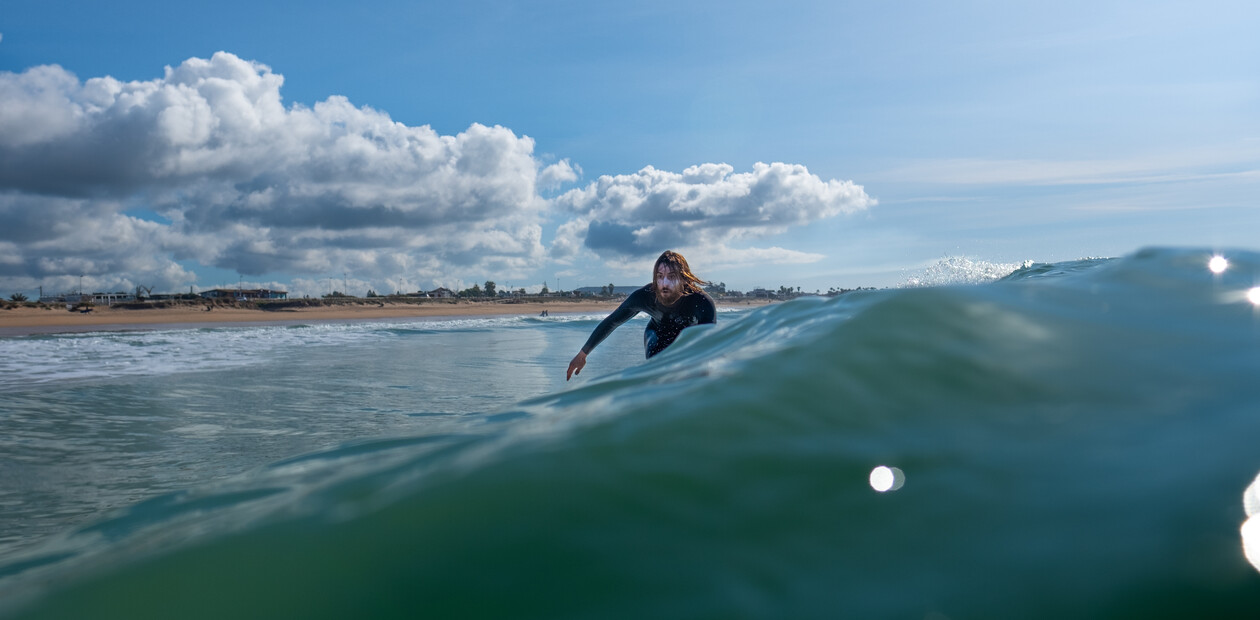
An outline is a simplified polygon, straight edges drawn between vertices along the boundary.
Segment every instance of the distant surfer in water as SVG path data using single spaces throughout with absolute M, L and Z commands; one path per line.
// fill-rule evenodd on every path
M 631 293 L 626 300 L 597 326 L 579 353 L 573 358 L 568 367 L 566 381 L 584 369 L 587 355 L 614 330 L 640 312 L 648 314 L 651 319 L 644 333 L 645 356 L 650 358 L 670 345 L 684 328 L 699 324 L 716 324 L 716 308 L 714 302 L 700 287 L 705 283 L 692 273 L 685 258 L 676 252 L 666 251 L 656 261 L 653 272 L 653 282 Z

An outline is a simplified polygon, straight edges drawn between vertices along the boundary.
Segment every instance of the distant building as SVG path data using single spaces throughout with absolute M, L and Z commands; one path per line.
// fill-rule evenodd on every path
M 66 303 L 78 303 L 80 296 L 78 293 L 61 293 L 59 294 L 42 295 L 38 298 L 39 303 L 49 304 Z
M 595 287 L 590 286 L 574 289 L 573 293 L 584 296 L 588 295 L 595 296 L 608 294 L 607 285 L 603 286 Z M 628 295 L 643 286 L 639 285 L 637 286 L 613 286 L 612 295 L 619 296 Z
M 211 289 L 198 293 L 201 297 L 209 299 L 236 299 L 240 300 L 261 299 L 287 299 L 287 292 L 268 289 Z
M 134 293 L 118 292 L 113 293 L 92 293 L 90 296 L 86 295 L 83 297 L 90 297 L 90 301 L 96 304 L 112 305 L 112 303 L 135 301 L 136 299 Z
M 431 298 L 451 298 L 456 297 L 456 293 L 444 287 L 440 287 L 430 291 L 424 292 L 418 292 L 413 296 Z
M 113 303 L 136 301 L 134 293 L 118 292 L 109 293 L 101 292 L 92 293 L 64 293 L 39 297 L 40 303 L 53 304 L 65 303 L 72 305 L 82 303 L 87 303 L 109 305 Z

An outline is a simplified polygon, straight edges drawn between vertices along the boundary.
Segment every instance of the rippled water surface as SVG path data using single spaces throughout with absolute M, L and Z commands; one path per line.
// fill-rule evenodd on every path
M 504 319 L 461 323 L 371 324 L 52 336 L 4 340 L 3 548 L 0 552 L 0 592 L 15 617 L 189 617 L 455 617 L 593 618 L 1250 617 L 1260 605 L 1255 526 L 1260 427 L 1260 255 L 1198 250 L 1153 249 L 1117 259 L 1015 266 L 1004 278 L 985 272 L 982 284 L 925 286 L 806 299 L 722 315 L 717 326 L 689 329 L 667 352 L 643 363 L 639 324 L 626 325 L 596 351 L 579 381 L 565 385 L 562 370 L 600 317 Z

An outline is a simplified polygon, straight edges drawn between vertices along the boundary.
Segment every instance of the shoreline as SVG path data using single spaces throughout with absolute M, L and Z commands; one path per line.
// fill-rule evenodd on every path
M 506 303 L 491 301 L 473 301 L 323 305 L 264 310 L 255 307 L 217 306 L 203 304 L 141 308 L 99 307 L 88 313 L 71 312 L 61 308 L 20 307 L 0 310 L 0 337 L 95 331 L 115 331 L 141 329 L 192 328 L 237 325 L 289 324 L 311 322 L 335 322 L 395 319 L 446 319 L 481 316 L 538 316 L 543 312 L 565 314 L 600 312 L 612 312 L 622 300 L 560 300 L 541 302 Z M 717 302 L 718 307 L 735 308 L 761 306 L 772 302 L 760 299 L 735 302 Z

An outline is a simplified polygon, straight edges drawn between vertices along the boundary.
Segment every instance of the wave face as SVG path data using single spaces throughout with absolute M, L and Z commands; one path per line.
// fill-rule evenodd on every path
M 771 305 L 710 327 L 687 330 L 671 349 L 644 363 L 483 416 L 453 432 L 361 441 L 281 461 L 231 480 L 149 499 L 0 567 L 14 595 L 11 615 L 36 618 L 226 617 L 800 618 L 1011 617 L 1251 617 L 1260 604 L 1260 577 L 1242 553 L 1243 492 L 1260 471 L 1260 293 L 1260 253 L 1231 252 L 1224 272 L 1210 271 L 1208 251 L 1153 249 L 1118 259 L 1027 265 L 989 284 L 871 291 Z

